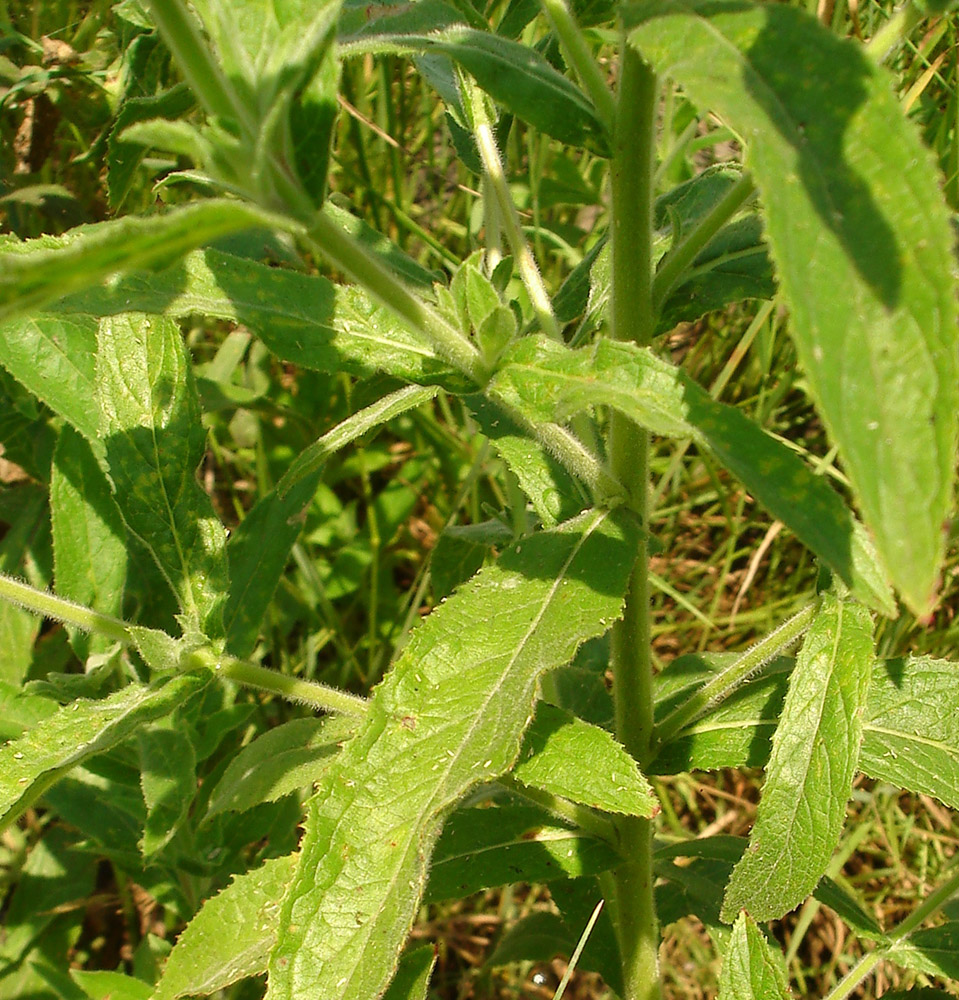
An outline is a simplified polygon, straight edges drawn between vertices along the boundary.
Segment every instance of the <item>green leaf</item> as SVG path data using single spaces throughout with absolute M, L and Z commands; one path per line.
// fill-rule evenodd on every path
M 58 240 L 46 238 L 22 244 L 4 244 L 2 248 L 3 266 L 0 270 L 0 321 L 17 313 L 31 312 L 51 300 L 92 286 L 118 271 L 167 265 L 182 255 L 221 236 L 255 226 L 290 229 L 289 221 L 237 201 L 211 199 L 150 218 L 127 217 L 74 231 Z
M 724 900 L 722 918 L 731 923 L 741 908 L 747 908 L 757 920 L 779 919 L 813 891 L 827 867 L 844 825 L 846 805 L 858 762 L 867 692 L 874 659 L 871 618 L 865 608 L 825 594 L 806 636 L 791 677 L 783 711 L 773 739 L 772 750 L 749 847 L 733 873 Z
M 172 714 L 157 722 L 142 728 L 137 732 L 137 744 L 141 775 L 141 785 L 147 813 L 141 847 L 145 860 L 158 853 L 172 840 L 188 813 L 197 791 L 196 760 L 193 746 L 177 714 Z
M 904 940 L 896 942 L 887 953 L 887 957 L 906 967 L 925 974 L 953 980 L 959 978 L 959 921 L 948 921 L 938 926 L 916 930 Z
M 103 287 L 64 299 L 57 306 L 60 310 L 103 316 L 128 311 L 131 301 L 144 311 L 182 318 L 196 314 L 239 322 L 257 334 L 276 356 L 313 370 L 367 375 L 381 369 L 407 381 L 443 385 L 457 391 L 466 387 L 462 376 L 450 368 L 419 335 L 400 324 L 386 308 L 376 305 L 357 287 L 335 285 L 325 278 L 272 267 L 208 248 L 191 254 L 165 271 L 132 273 Z
M 591 103 L 579 89 L 557 70 L 535 49 L 493 34 L 460 25 L 422 25 L 432 30 L 427 34 L 402 11 L 395 20 L 382 16 L 357 36 L 346 40 L 340 47 L 344 57 L 373 53 L 440 53 L 450 58 L 475 78 L 477 84 L 508 111 L 537 129 L 567 144 L 587 147 L 602 155 L 608 155 L 610 141 Z
M 577 941 L 573 937 L 562 918 L 557 914 L 546 911 L 536 911 L 521 918 L 504 933 L 486 964 L 491 968 L 517 962 L 547 963 L 559 955 L 570 956 L 575 948 Z
M 902 113 L 888 75 L 854 40 L 841 40 L 812 17 L 790 6 L 707 0 L 643 0 L 628 9 L 627 24 L 639 25 L 628 36 L 655 70 L 678 81 L 695 104 L 716 111 L 745 138 L 747 164 L 759 187 L 772 251 L 803 370 L 831 436 L 835 440 L 878 549 L 907 604 L 921 614 L 931 606 L 944 547 L 941 524 L 951 509 L 959 398 L 955 290 L 951 260 L 953 237 L 932 157 Z
M 0 828 L 5 828 L 35 802 L 50 787 L 79 763 L 110 748 L 132 735 L 143 725 L 167 714 L 205 686 L 211 677 L 208 673 L 176 676 L 165 683 L 152 686 L 131 685 L 99 701 L 76 701 L 41 722 L 21 737 L 0 747 Z
M 763 431 L 736 408 L 717 403 L 685 373 L 636 345 L 601 340 L 592 346 L 573 351 L 543 337 L 525 337 L 507 351 L 486 391 L 536 420 L 560 419 L 593 404 L 611 405 L 654 433 L 678 438 L 691 437 L 714 454 L 774 516 L 782 520 L 802 542 L 840 575 L 858 598 L 890 615 L 896 609 L 864 532 L 841 499 L 820 476 L 816 476 L 794 452 Z
M 954 994 L 937 989 L 919 987 L 908 990 L 889 992 L 884 992 L 879 1000 L 954 1000 Z
M 512 531 L 501 520 L 494 519 L 474 524 L 450 526 L 443 531 L 431 553 L 430 569 L 434 595 L 440 598 L 448 596 L 455 588 L 466 581 L 478 571 L 496 547 L 508 544 L 512 539 Z
M 513 771 L 515 778 L 527 786 L 538 788 L 593 808 L 615 813 L 648 817 L 658 811 L 658 803 L 649 785 L 633 759 L 611 734 L 547 703 L 539 702 L 533 720 L 526 732 L 523 747 Z
M 387 985 L 425 885 L 427 869 L 442 817 L 471 786 L 506 772 L 517 758 L 541 673 L 568 660 L 582 641 L 605 630 L 619 614 L 640 531 L 627 512 L 589 512 L 558 528 L 523 539 L 438 608 L 412 635 L 392 671 L 376 690 L 358 732 L 330 767 L 309 807 L 300 865 L 283 907 L 283 933 L 271 957 L 268 996 L 274 1000 L 302 995 L 303 991 L 363 999 L 378 995 Z
M 277 936 L 280 902 L 295 870 L 296 856 L 290 855 L 269 860 L 259 868 L 235 877 L 230 885 L 203 903 L 199 911 L 179 937 L 167 960 L 162 977 L 153 996 L 155 1000 L 174 1000 L 178 997 L 210 994 L 244 978 L 266 971 L 269 952 Z
M 433 945 L 426 945 L 407 952 L 401 957 L 395 977 L 384 995 L 383 1000 L 427 1000 L 430 977 L 437 958 L 437 953 Z
M 229 589 L 223 613 L 227 651 L 240 659 L 249 656 L 255 645 L 261 623 L 290 557 L 290 552 L 302 529 L 302 515 L 311 501 L 321 475 L 317 473 L 300 480 L 283 497 L 274 489 L 258 501 L 231 535 L 227 547 L 229 562 Z
M 785 963 L 781 954 L 775 951 L 749 914 L 743 913 L 736 920 L 729 945 L 724 955 L 719 986 L 718 1000 L 790 1000 L 791 995 L 785 970 Z
M 864 737 L 858 766 L 868 775 L 914 792 L 934 796 L 953 808 L 959 808 L 959 689 L 956 662 L 922 657 L 890 659 L 878 664 L 874 671 L 866 713 Z
M 91 317 L 82 315 L 70 316 L 36 314 L 29 317 L 9 319 L 0 324 L 0 363 L 22 385 L 92 442 L 96 442 L 99 432 L 99 413 L 95 403 L 95 365 L 97 321 Z
M 437 843 L 425 896 L 426 901 L 433 902 L 462 897 L 481 890 L 520 881 L 536 882 L 598 874 L 620 865 L 622 859 L 608 843 L 565 825 L 537 807 L 504 805 L 493 808 L 463 808 L 452 814 Z
M 88 441 L 68 425 L 61 430 L 54 456 L 50 487 L 50 502 L 54 551 L 55 585 L 59 595 L 116 618 L 121 617 L 127 566 L 126 549 L 126 529 L 107 480 Z M 70 641 L 78 657 L 84 662 L 91 651 L 104 652 L 110 644 L 103 638 L 71 628 Z
M 150 1000 L 154 988 L 146 982 L 119 972 L 103 971 L 89 971 L 70 969 L 70 975 L 91 1000 Z
M 204 453 L 206 436 L 202 427 L 190 361 L 178 329 L 168 318 L 126 314 L 102 320 L 98 336 L 97 383 L 107 460 L 116 491 L 116 499 L 128 527 L 146 545 L 180 603 L 189 626 L 214 638 L 223 634 L 222 606 L 228 583 L 225 532 L 195 474 Z
M 624 993 L 622 978 L 622 961 L 617 940 L 617 935 L 610 916 L 608 907 L 604 906 L 580 955 L 578 967 L 600 973 L 608 986 L 620 996 Z M 597 904 L 603 899 L 598 878 L 584 877 L 552 881 L 549 885 L 550 894 L 561 914 L 569 934 L 574 941 L 578 940 L 591 919 Z
M 207 818 L 228 810 L 245 811 L 263 802 L 276 800 L 296 790 L 309 787 L 319 779 L 344 741 L 351 737 L 356 727 L 356 720 L 346 716 L 331 716 L 323 718 L 305 718 L 292 720 L 262 734 L 242 749 L 230 762 L 211 795 Z

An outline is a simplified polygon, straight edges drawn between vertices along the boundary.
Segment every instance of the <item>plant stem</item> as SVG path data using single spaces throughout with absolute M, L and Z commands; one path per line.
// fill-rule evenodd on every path
M 598 116 L 606 126 L 608 131 L 612 131 L 616 108 L 614 98 L 600 67 L 596 61 L 576 20 L 566 0 L 539 0 L 560 43 L 565 59 L 573 69 L 592 100 Z
M 752 178 L 744 172 L 724 196 L 699 222 L 691 232 L 669 251 L 658 268 L 653 283 L 653 308 L 658 311 L 666 297 L 679 281 L 686 270 L 719 230 L 755 191 Z
M 662 720 L 655 728 L 653 743 L 653 752 L 672 739 L 710 707 L 721 701 L 758 670 L 800 637 L 809 626 L 817 610 L 817 604 L 813 603 L 786 621 L 746 651 L 732 663 L 700 688 Z
M 655 327 L 652 293 L 653 162 L 655 145 L 657 83 L 654 73 L 623 37 L 611 170 L 611 329 L 613 338 L 645 346 L 651 343 Z M 658 1000 L 660 993 L 658 962 L 659 935 L 653 894 L 652 821 L 635 816 L 616 820 L 622 852 L 629 860 L 612 874 L 614 909 L 623 967 L 624 1000 Z M 625 603 L 623 619 L 613 628 L 611 641 L 616 736 L 644 769 L 649 757 L 653 723 L 653 678 L 649 608 L 649 550 L 645 538 L 641 543 Z M 615 411 L 610 414 L 609 449 L 612 473 L 626 488 L 630 506 L 648 528 L 648 471 L 649 433 Z
M 397 390 L 347 418 L 300 453 L 289 466 L 277 485 L 277 493 L 283 498 L 301 480 L 320 469 L 329 457 L 341 448 L 389 420 L 435 397 L 440 390 L 438 386 L 423 386 L 413 385 Z
M 925 16 L 915 0 L 908 0 L 908 2 L 899 7 L 865 45 L 865 51 L 879 63 L 884 62 L 899 44 Z
M 608 818 L 599 812 L 543 790 L 525 785 L 509 773 L 498 778 L 498 783 L 510 791 L 540 806 L 586 833 L 616 846 L 617 840 L 615 828 Z
M 488 373 L 485 364 L 477 348 L 428 304 L 422 300 L 376 258 L 326 215 L 319 213 L 311 220 L 307 240 L 315 250 L 354 280 L 386 308 L 428 338 L 442 356 L 481 386 L 488 380 Z
M 521 277 L 542 330 L 550 339 L 561 340 L 561 333 L 553 311 L 551 302 L 534 257 L 523 233 L 519 217 L 506 179 L 502 162 L 486 109 L 485 96 L 476 85 L 470 83 L 470 112 L 473 123 L 474 136 L 483 166 L 488 189 L 492 190 L 499 213 L 499 219 L 516 260 Z

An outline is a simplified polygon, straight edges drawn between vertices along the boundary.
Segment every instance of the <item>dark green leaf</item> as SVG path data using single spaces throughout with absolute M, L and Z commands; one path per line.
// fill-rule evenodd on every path
M 148 859 L 163 849 L 172 839 L 188 814 L 197 790 L 195 753 L 191 742 L 177 714 L 172 714 L 158 722 L 142 727 L 137 734 L 142 789 L 147 812 L 142 843 L 143 856 Z
M 719 1000 L 790 1000 L 791 995 L 785 970 L 785 963 L 781 953 L 775 951 L 749 914 L 743 913 L 736 920 L 729 945 L 724 955 L 719 987 Z
M 771 248 L 783 294 L 791 309 L 791 329 L 810 388 L 841 454 L 880 553 L 908 605 L 922 613 L 932 602 L 944 546 L 941 523 L 951 509 L 959 386 L 959 358 L 955 350 L 956 302 L 950 255 L 954 240 L 931 156 L 904 117 L 886 72 L 854 40 L 842 40 L 804 12 L 789 6 L 708 0 L 643 0 L 629 8 L 630 39 L 658 71 L 675 79 L 698 106 L 716 111 L 746 139 L 746 162 L 760 189 Z
M 556 529 L 531 536 L 503 554 L 496 565 L 483 570 L 414 630 L 396 665 L 375 692 L 358 732 L 324 775 L 319 792 L 310 802 L 300 866 L 283 908 L 281 938 L 270 959 L 270 1000 L 299 996 L 303 990 L 365 999 L 384 990 L 421 896 L 441 818 L 471 786 L 506 772 L 516 760 L 541 674 L 569 660 L 581 642 L 606 630 L 619 613 L 640 530 L 627 514 L 590 512 Z
M 488 966 L 493 967 L 519 962 L 547 963 L 559 955 L 568 957 L 572 954 L 577 942 L 559 915 L 548 911 L 538 911 L 521 918 L 502 935 L 494 951 L 487 961 Z
M 945 978 L 951 980 L 959 979 L 959 921 L 949 921 L 939 926 L 917 930 L 904 940 L 896 942 L 888 952 L 888 957 L 906 967 L 925 974 Z
M 384 995 L 382 1000 L 427 1000 L 429 981 L 437 956 L 434 946 L 426 945 L 403 954 L 400 959 L 398 968 L 393 980 Z
M 773 739 L 772 750 L 749 847 L 730 879 L 721 916 L 730 923 L 744 907 L 758 920 L 778 919 L 809 896 L 824 873 L 841 834 L 847 802 L 858 763 L 866 699 L 874 660 L 871 619 L 866 609 L 824 593 L 791 675 L 784 707 Z

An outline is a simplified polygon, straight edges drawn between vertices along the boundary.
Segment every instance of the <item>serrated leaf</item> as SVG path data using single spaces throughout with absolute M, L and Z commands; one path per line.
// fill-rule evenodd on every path
M 277 936 L 281 898 L 295 870 L 296 855 L 270 859 L 257 869 L 235 877 L 230 885 L 206 901 L 178 939 L 166 962 L 163 974 L 154 994 L 154 1000 L 171 1000 L 183 996 L 208 995 L 242 979 L 265 971 L 269 952 Z
M 131 685 L 100 701 L 76 701 L 41 722 L 19 738 L 0 747 L 0 828 L 5 828 L 57 781 L 79 763 L 108 749 L 132 735 L 142 726 L 169 713 L 209 683 L 210 674 L 179 675 L 162 684 L 151 686 Z
M 791 331 L 812 393 L 840 453 L 880 553 L 907 604 L 921 614 L 931 605 L 945 545 L 940 525 L 951 509 L 959 398 L 955 290 L 951 260 L 953 237 L 931 156 L 904 117 L 886 72 L 853 40 L 842 40 L 803 11 L 781 5 L 683 0 L 645 0 L 629 8 L 630 40 L 657 71 L 675 79 L 696 104 L 716 111 L 745 138 L 747 164 L 759 187 L 782 292 L 791 310 Z
M 174 714 L 141 729 L 137 733 L 137 746 L 141 774 L 140 781 L 147 812 L 141 846 L 144 858 L 148 859 L 159 852 L 172 840 L 188 813 L 197 791 L 196 770 L 196 756 L 190 738 Z
M 794 453 L 733 407 L 718 403 L 685 373 L 638 346 L 601 339 L 595 345 L 573 351 L 544 337 L 525 337 L 507 351 L 486 392 L 513 406 L 532 420 L 552 420 L 596 404 L 611 405 L 653 432 L 670 437 L 690 437 L 713 453 L 773 515 L 781 520 L 852 588 L 858 598 L 891 616 L 896 609 L 865 534 L 839 496 Z
M 54 553 L 55 588 L 58 594 L 100 612 L 117 618 L 121 617 L 127 565 L 126 550 L 126 529 L 107 480 L 89 443 L 69 425 L 60 431 L 51 473 L 50 503 Z M 84 662 L 91 651 L 104 652 L 110 644 L 104 638 L 70 629 L 70 641 L 80 660 Z
M 791 995 L 785 970 L 785 963 L 781 953 L 776 952 L 750 916 L 744 912 L 736 920 L 729 945 L 724 956 L 719 985 L 718 1000 L 790 1000 Z
M 443 816 L 471 786 L 506 772 L 517 757 L 541 673 L 567 661 L 581 642 L 604 631 L 619 614 L 640 531 L 626 512 L 589 512 L 559 528 L 527 537 L 440 606 L 415 630 L 392 671 L 376 690 L 356 737 L 345 746 L 310 803 L 300 865 L 283 907 L 283 934 L 271 956 L 268 995 L 272 999 L 297 997 L 304 991 L 368 1000 L 385 989 L 423 892 L 427 868 Z
M 266 732 L 246 746 L 233 758 L 211 795 L 207 818 L 228 810 L 244 811 L 266 801 L 274 801 L 300 788 L 308 788 L 319 779 L 344 741 L 352 736 L 357 724 L 355 719 L 344 716 L 331 716 L 323 718 L 306 718 L 292 720 Z
M 888 952 L 887 957 L 906 967 L 925 974 L 953 980 L 959 978 L 959 921 L 948 921 L 938 926 L 919 929 L 903 940 L 895 942 Z
M 206 443 L 189 359 L 179 330 L 169 319 L 130 313 L 101 320 L 98 336 L 97 381 L 107 462 L 116 491 L 117 503 L 128 527 L 146 545 L 177 598 L 189 624 L 198 631 L 214 638 L 223 635 L 222 606 L 228 583 L 225 532 L 196 476 Z
M 622 859 L 608 843 L 563 824 L 539 808 L 527 806 L 504 805 L 493 808 L 463 808 L 453 813 L 438 840 L 424 900 L 433 902 L 462 897 L 481 890 L 520 881 L 536 882 L 598 874 L 620 865 Z
M 659 811 L 655 795 L 633 759 L 611 734 L 545 702 L 539 702 L 532 722 L 526 732 L 522 750 L 513 771 L 514 778 L 527 786 L 538 788 L 593 808 L 615 813 L 648 817 Z
M 58 240 L 43 239 L 20 244 L 6 244 L 2 247 L 3 267 L 0 271 L 0 321 L 17 314 L 33 311 L 51 300 L 92 286 L 118 271 L 167 265 L 184 254 L 221 236 L 256 226 L 290 229 L 290 221 L 237 201 L 211 199 L 150 218 L 128 217 L 75 230 Z
M 915 792 L 934 796 L 953 808 L 959 808 L 959 691 L 956 662 L 922 657 L 910 657 L 890 660 L 877 664 L 870 689 L 859 766 L 865 774 Z
M 872 621 L 866 609 L 824 593 L 791 675 L 786 699 L 776 732 L 749 847 L 734 871 L 723 902 L 722 918 L 730 923 L 744 907 L 758 920 L 778 919 L 809 896 L 824 873 L 842 832 L 846 807 L 858 761 L 862 737 L 863 715 L 874 658 L 872 643 Z
M 79 431 L 91 442 L 96 442 L 99 431 L 99 413 L 97 407 L 91 404 L 95 399 L 95 362 L 97 321 L 90 316 L 74 315 L 35 314 L 30 316 L 8 319 L 0 325 L 0 363 L 22 385 Z
M 374 304 L 355 286 L 335 285 L 325 278 L 272 267 L 208 248 L 188 255 L 181 262 L 161 272 L 138 272 L 113 281 L 110 285 L 68 297 L 56 305 L 59 310 L 103 316 L 126 312 L 132 302 L 144 311 L 180 318 L 198 314 L 240 322 L 258 335 L 274 355 L 313 370 L 367 375 L 380 369 L 407 381 L 443 385 L 457 392 L 466 387 L 463 376 L 451 369 L 418 334 L 401 325 L 385 308 Z
M 396 974 L 385 994 L 383 1000 L 427 1000 L 429 980 L 438 955 L 433 945 L 426 945 L 407 952 L 401 957 Z

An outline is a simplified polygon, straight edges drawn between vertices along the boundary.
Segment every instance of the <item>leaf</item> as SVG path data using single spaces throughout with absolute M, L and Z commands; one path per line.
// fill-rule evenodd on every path
M 609 155 L 609 138 L 591 103 L 579 89 L 557 70 L 535 49 L 496 35 L 459 24 L 442 26 L 435 23 L 425 25 L 430 33 L 423 33 L 420 26 L 409 21 L 405 10 L 393 21 L 388 17 L 379 18 L 358 35 L 344 41 L 340 48 L 344 58 L 368 53 L 440 53 L 450 58 L 473 77 L 481 88 L 512 114 L 539 130 L 569 145 L 587 147 L 602 155 Z
M 205 673 L 179 675 L 165 683 L 152 686 L 130 685 L 100 701 L 76 701 L 41 722 L 21 737 L 0 747 L 0 829 L 5 828 L 35 802 L 50 787 L 79 763 L 110 748 L 132 735 L 142 726 L 169 713 L 209 683 L 210 675 Z
M 731 923 L 741 908 L 747 908 L 756 920 L 778 919 L 812 893 L 827 867 L 844 825 L 846 805 L 859 758 L 865 704 L 874 657 L 871 619 L 866 609 L 824 593 L 791 675 L 789 688 L 776 732 L 749 847 L 734 871 L 723 902 L 722 919 Z
M 519 758 L 513 770 L 514 777 L 524 785 L 545 790 L 591 808 L 622 814 L 649 817 L 658 812 L 658 803 L 652 790 L 633 759 L 611 734 L 545 702 L 539 702 L 532 722 L 526 732 Z
M 282 909 L 283 934 L 271 956 L 268 995 L 272 1000 L 302 995 L 302 991 L 365 999 L 379 995 L 388 982 L 422 894 L 427 868 L 443 816 L 471 786 L 506 772 L 517 758 L 541 673 L 567 661 L 581 642 L 604 631 L 619 614 L 640 531 L 626 512 L 589 512 L 558 528 L 523 539 L 438 608 L 413 634 L 393 669 L 376 691 L 358 732 L 338 756 L 309 807 L 300 865 Z
M 266 801 L 274 801 L 296 790 L 309 787 L 319 779 L 344 741 L 352 735 L 357 721 L 347 716 L 330 716 L 323 718 L 305 718 L 292 720 L 265 732 L 243 748 L 230 762 L 211 795 L 206 819 L 227 810 L 244 811 Z
M 302 516 L 312 499 L 320 478 L 319 472 L 303 479 L 282 496 L 274 489 L 260 498 L 231 535 L 227 547 L 229 562 L 229 588 L 223 612 L 227 651 L 238 658 L 248 657 L 254 648 L 261 623 L 290 557 L 291 549 L 302 531 Z
M 622 962 L 616 932 L 609 914 L 609 908 L 604 906 L 580 955 L 578 967 L 600 973 L 608 986 L 620 996 L 624 993 L 622 978 Z M 552 881 L 549 885 L 550 894 L 561 914 L 569 934 L 574 941 L 578 941 L 593 915 L 597 904 L 602 900 L 598 878 L 584 877 Z
M 224 235 L 255 226 L 289 230 L 292 225 L 289 221 L 237 201 L 212 199 L 149 218 L 126 217 L 77 230 L 58 240 L 43 239 L 22 244 L 5 244 L 2 248 L 3 266 L 0 270 L 0 321 L 18 313 L 32 312 L 52 299 L 89 288 L 118 271 L 167 265 L 185 253 Z
M 105 286 L 63 299 L 56 308 L 101 316 L 125 312 L 133 301 L 142 311 L 182 318 L 195 314 L 240 322 L 257 334 L 276 356 L 313 370 L 367 375 L 381 369 L 407 381 L 443 385 L 455 391 L 465 388 L 464 377 L 451 369 L 421 336 L 401 325 L 385 308 L 374 304 L 357 287 L 335 285 L 324 278 L 261 264 L 212 249 L 192 253 L 165 271 L 132 273 Z
M 143 727 L 137 732 L 137 744 L 141 775 L 140 781 L 147 813 L 141 846 L 144 859 L 149 859 L 163 849 L 174 837 L 187 815 L 197 791 L 196 756 L 189 737 L 182 727 L 182 720 L 172 714 L 157 722 Z
M 570 956 L 576 946 L 576 942 L 562 918 L 557 914 L 546 911 L 536 911 L 521 918 L 503 934 L 486 964 L 491 968 L 517 962 L 547 963 L 559 955 Z
M 953 238 L 931 155 L 902 113 L 887 74 L 855 41 L 839 39 L 806 13 L 786 6 L 705 0 L 643 0 L 627 10 L 630 40 L 658 72 L 674 78 L 697 105 L 716 111 L 746 139 L 746 162 L 761 193 L 771 251 L 792 319 L 791 330 L 810 389 L 841 456 L 878 549 L 906 603 L 919 614 L 930 608 L 945 544 L 940 525 L 951 509 L 959 392 L 955 292 L 951 261 Z
M 438 955 L 433 945 L 426 945 L 407 952 L 401 957 L 396 975 L 384 995 L 384 1000 L 427 1000 L 429 980 Z
M 743 482 L 752 495 L 787 526 L 849 585 L 858 598 L 890 615 L 896 608 L 864 533 L 839 496 L 796 455 L 735 408 L 718 403 L 685 373 L 635 345 L 602 340 L 592 346 L 573 351 L 543 337 L 525 337 L 506 353 L 486 392 L 513 406 L 535 421 L 562 418 L 593 404 L 611 405 L 654 433 L 672 437 L 692 437 Z
M 206 435 L 202 427 L 190 362 L 178 328 L 167 318 L 126 314 L 101 320 L 98 338 L 97 383 L 107 460 L 116 491 L 116 499 L 128 528 L 146 545 L 177 598 L 191 627 L 214 638 L 223 634 L 222 607 L 228 584 L 225 532 L 195 475 L 205 450 Z
M 91 442 L 96 442 L 99 431 L 99 413 L 95 403 L 95 362 L 97 321 L 91 317 L 82 315 L 70 316 L 37 314 L 8 320 L 0 323 L 0 363 L 22 385 L 79 431 Z
M 242 979 L 266 971 L 268 954 L 277 936 L 280 902 L 295 869 L 296 855 L 270 859 L 257 869 L 235 877 L 230 885 L 203 903 L 199 911 L 179 937 L 168 958 L 160 981 L 153 996 L 155 1000 L 174 1000 L 180 996 L 208 995 Z
M 119 972 L 103 971 L 89 971 L 70 969 L 70 975 L 91 1000 L 150 1000 L 154 990 L 151 985 L 139 979 Z
M 956 662 L 923 657 L 912 657 L 888 660 L 878 664 L 874 671 L 866 713 L 864 736 L 859 765 L 865 774 L 915 792 L 934 796 L 953 808 L 959 808 L 959 691 Z
M 887 957 L 906 967 L 925 974 L 952 980 L 959 978 L 959 921 L 948 921 L 938 926 L 916 930 L 904 940 L 895 942 L 887 953 Z
M 487 521 L 464 525 L 452 525 L 443 531 L 432 551 L 430 561 L 430 570 L 434 595 L 440 598 L 448 596 L 455 588 L 466 581 L 478 571 L 497 546 L 504 546 L 512 540 L 512 532 L 508 526 L 498 519 L 492 519 Z
M 724 955 L 719 985 L 718 1000 L 788 1000 L 791 996 L 785 971 L 785 963 L 781 954 L 775 951 L 749 914 L 743 913 L 736 920 L 729 945 Z
M 127 566 L 126 551 L 126 529 L 107 480 L 89 443 L 67 424 L 60 432 L 51 473 L 50 495 L 56 590 L 59 595 L 116 618 L 121 617 Z M 102 653 L 111 645 L 104 638 L 70 629 L 70 642 L 80 660 L 85 661 L 91 650 Z
M 563 824 L 539 808 L 527 806 L 504 805 L 493 808 L 462 808 L 453 813 L 438 840 L 424 900 L 430 902 L 459 898 L 481 890 L 520 881 L 536 882 L 598 874 L 620 865 L 622 859 L 609 844 Z

